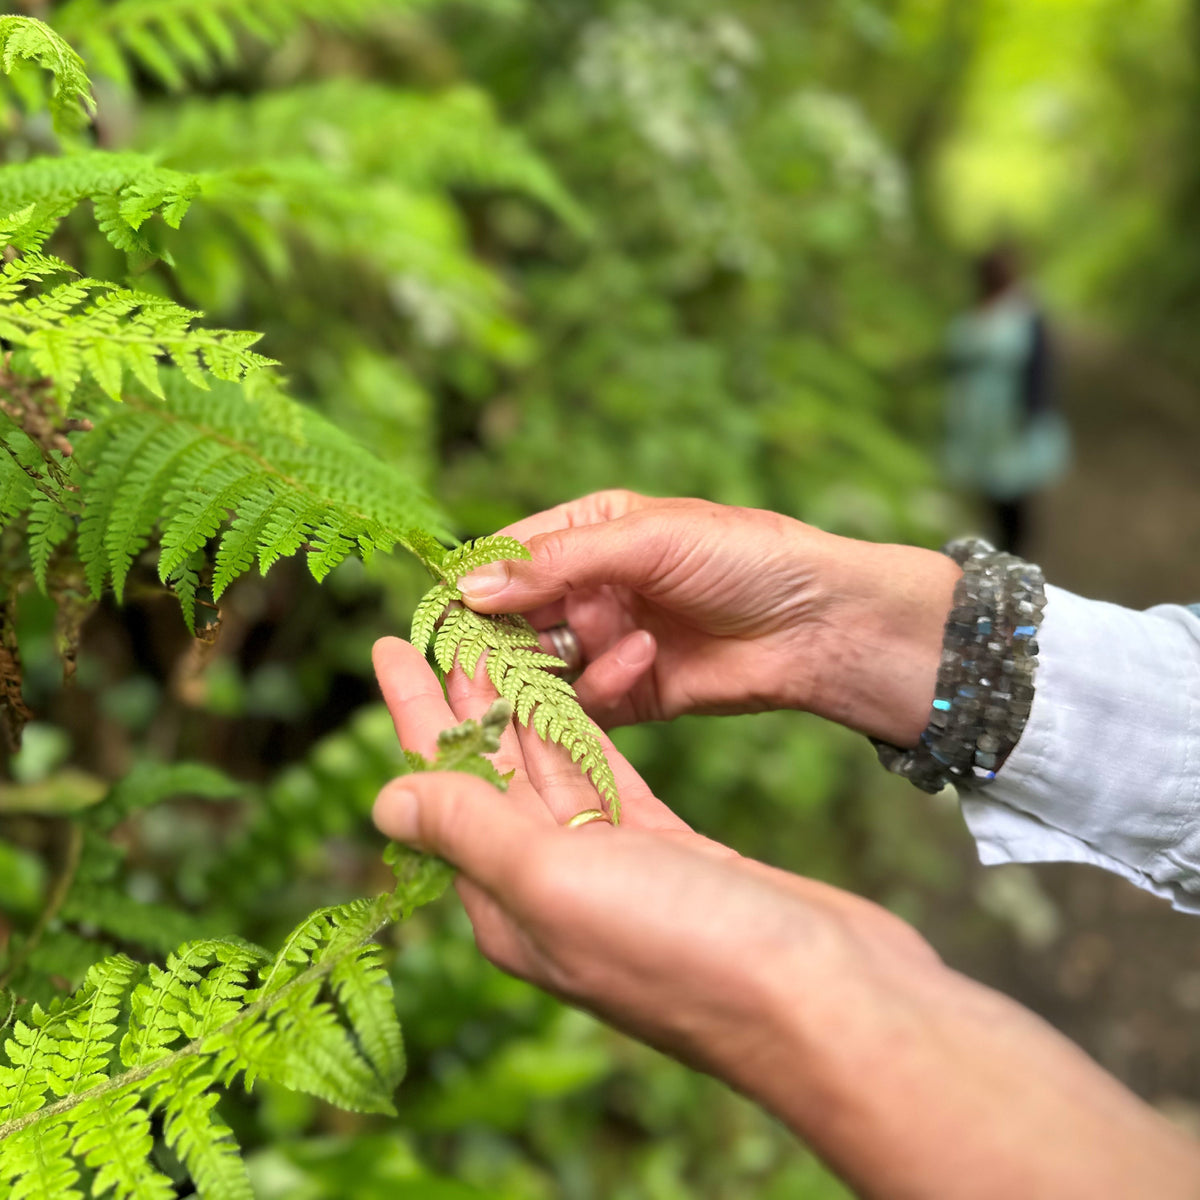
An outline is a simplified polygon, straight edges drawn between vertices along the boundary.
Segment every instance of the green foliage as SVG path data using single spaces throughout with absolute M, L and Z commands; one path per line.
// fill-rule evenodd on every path
M 95 107 L 91 94 L 91 84 L 80 56 L 63 37 L 43 23 L 33 18 L 9 15 L 0 17 L 0 61 L 4 74 L 19 81 L 18 64 L 23 60 L 36 64 L 52 74 L 50 106 L 52 116 L 57 127 L 68 129 L 81 124 Z M 22 88 L 26 98 L 37 97 L 37 92 L 29 88 Z
M 307 546 L 310 569 L 318 580 L 354 550 L 366 556 L 399 543 L 424 555 L 435 542 L 421 528 L 438 527 L 438 516 L 426 497 L 320 418 L 268 389 L 249 403 L 241 390 L 229 387 L 202 392 L 181 376 L 168 377 L 164 404 L 133 396 L 80 443 L 78 458 L 84 507 L 78 548 L 95 595 L 109 576 L 120 596 L 130 564 L 147 543 L 153 528 L 159 528 L 159 578 L 167 582 L 226 525 L 217 547 L 211 593 L 218 600 L 230 582 L 256 562 L 264 573 L 280 558 Z
M 31 366 L 53 381 L 56 394 L 64 409 L 71 401 L 85 369 L 107 395 L 119 400 L 127 378 L 132 377 L 156 394 L 161 394 L 157 359 L 166 358 L 198 388 L 207 388 L 206 372 L 221 380 L 240 380 L 248 373 L 274 363 L 248 349 L 262 336 L 256 333 L 191 328 L 192 321 L 199 315 L 160 297 L 127 289 L 106 281 L 82 278 L 27 294 L 30 285 L 73 269 L 56 259 L 36 254 L 11 261 L 0 270 L 0 337 L 28 349 Z
M 321 908 L 303 919 L 273 956 L 241 938 L 201 938 L 167 952 L 164 965 L 141 966 L 122 954 L 92 964 L 79 991 L 43 1006 L 35 1002 L 15 1019 L 0 1062 L 0 1194 L 9 1197 L 83 1197 L 79 1185 L 90 1183 L 91 1195 L 173 1196 L 175 1184 L 154 1162 L 158 1137 L 173 1152 L 200 1195 L 224 1200 L 252 1194 L 233 1133 L 214 1107 L 240 1075 L 247 1090 L 265 1080 L 352 1111 L 389 1113 L 405 1066 L 403 1041 L 377 937 L 384 928 L 440 896 L 452 874 L 445 864 L 394 846 L 387 855 L 397 881 L 393 891 L 377 898 Z M 143 807 L 184 790 L 225 796 L 231 784 L 213 771 L 181 765 L 143 768 L 85 815 L 83 829 L 103 829 Z M 512 712 L 499 701 L 484 717 L 443 733 L 432 764 L 410 755 L 411 769 L 468 769 L 504 788 L 504 781 L 481 755 L 495 751 Z M 106 925 L 96 894 L 87 919 Z M 152 1130 L 152 1116 L 162 1113 L 161 1136 Z
M 415 610 L 410 637 L 415 647 L 426 652 L 432 643 L 433 657 L 444 673 L 458 666 L 473 679 L 482 660 L 489 680 L 522 725 L 530 726 L 543 740 L 563 746 L 592 782 L 616 823 L 620 819 L 620 804 L 615 781 L 595 726 L 578 702 L 569 683 L 551 671 L 568 665 L 541 649 L 534 629 L 522 616 L 482 616 L 465 607 L 456 580 L 483 565 L 503 559 L 528 559 L 529 551 L 512 537 L 490 536 L 473 541 L 447 554 L 438 567 L 445 580 L 426 593 Z
M 99 73 L 128 86 L 132 82 L 126 61 L 130 59 L 170 89 L 182 89 L 190 79 L 210 77 L 238 60 L 238 34 L 244 33 L 266 43 L 278 43 L 302 22 L 312 20 L 342 28 L 361 27 L 390 9 L 402 11 L 420 8 L 423 0 L 263 0 L 250 6 L 237 0 L 183 0 L 167 7 L 152 0 L 122 0 L 106 5 L 93 0 L 72 0 L 57 13 L 56 22 L 64 37 L 78 47 Z
M 164 1111 L 163 1136 L 204 1196 L 250 1195 L 230 1129 L 212 1112 L 216 1087 L 227 1087 L 241 1074 L 248 1088 L 261 1077 L 359 1111 L 388 1111 L 404 1065 L 399 1028 L 373 938 L 399 911 L 403 900 L 390 896 L 313 913 L 292 933 L 274 959 L 249 944 L 224 939 L 190 943 L 169 955 L 163 969 L 150 964 L 145 977 L 132 961 L 118 955 L 93 966 L 81 991 L 46 1010 L 36 1004 L 26 1018 L 17 1019 L 5 1048 L 7 1065 L 0 1069 L 0 1182 L 19 1185 L 24 1195 L 82 1196 L 73 1186 L 87 1170 L 94 1195 L 144 1196 L 173 1194 L 173 1184 L 152 1163 L 151 1113 Z M 129 1015 L 123 1029 L 118 1016 L 127 1005 Z
M 21 341 L 0 380 L 0 773 L 22 701 L 63 736 L 59 757 L 34 779 L 0 785 L 0 863 L 13 865 L 5 983 L 45 1012 L 121 951 L 170 973 L 183 945 L 281 945 L 305 913 L 385 886 L 368 812 L 382 782 L 423 764 L 404 757 L 365 679 L 370 640 L 403 627 L 433 576 L 413 634 L 442 663 L 483 663 L 532 723 L 561 721 L 564 740 L 591 736 L 525 625 L 485 622 L 458 605 L 458 575 L 516 547 L 486 538 L 448 552 L 443 545 L 601 485 L 778 507 L 843 532 L 931 541 L 943 533 L 934 476 L 916 441 L 932 430 L 933 392 L 900 369 L 937 341 L 946 262 L 923 238 L 918 139 L 944 58 L 937 22 L 958 5 L 831 4 L 807 14 L 782 4 L 477 4 L 423 20 L 424 3 L 68 0 L 38 9 L 105 82 L 98 124 L 55 145 L 38 110 L 49 79 L 33 61 L 12 76 L 21 111 L 6 111 L 0 201 L 16 300 L 88 280 L 104 281 L 68 312 L 81 323 L 116 289 L 172 304 L 190 339 L 212 326 L 263 331 L 262 352 L 286 364 L 287 387 L 265 368 L 202 388 L 156 347 L 148 352 L 162 397 L 121 349 L 80 355 L 69 416 L 57 401 L 67 390 Z M 400 1123 L 324 1114 L 322 1106 L 263 1078 L 250 1098 L 212 1075 L 210 1058 L 174 1081 L 174 1109 L 118 1087 L 88 1113 L 82 1149 L 67 1117 L 0 1143 L 24 1156 L 12 1194 L 87 1194 L 114 1148 L 154 1141 L 153 1171 L 217 1194 L 245 1195 L 227 1128 L 246 1148 L 256 1195 L 484 1195 L 497 1200 L 649 1200 L 840 1194 L 783 1132 L 747 1105 L 497 972 L 480 959 L 461 911 L 442 905 L 415 916 L 393 963 L 411 1063 Z M 912 838 L 857 796 L 880 791 L 857 742 L 780 714 L 733 722 L 681 722 L 620 735 L 657 792 L 698 826 L 752 854 L 887 895 L 906 892 Z M 445 866 L 391 849 L 406 896 L 427 896 L 446 884 Z M 345 1059 L 353 1088 L 395 1042 L 374 1034 Z M 102 1072 L 112 1079 L 141 972 L 122 995 Z M 112 1190 L 163 1188 L 132 1168 Z M 162 579 L 202 637 L 188 642 Z M 329 976 L 318 995 L 351 1028 Z M 59 663 L 75 668 L 74 694 L 59 691 Z M 194 757 L 256 782 L 235 784 Z

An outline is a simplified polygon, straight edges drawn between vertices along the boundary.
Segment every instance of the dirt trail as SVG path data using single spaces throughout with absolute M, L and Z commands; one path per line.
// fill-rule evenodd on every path
M 1085 333 L 1063 338 L 1061 398 L 1075 435 L 1076 459 L 1071 475 L 1041 500 L 1029 556 L 1043 564 L 1049 581 L 1085 595 L 1142 608 L 1161 602 L 1200 602 L 1200 384 L 1181 379 L 1148 357 Z M 1175 1111 L 1200 1131 L 1200 918 L 1179 914 L 1120 880 L 1086 867 L 1037 867 L 1035 878 L 1060 911 L 1061 931 L 1051 945 L 1036 951 L 1013 943 L 997 955 L 995 946 L 959 947 L 955 957 L 972 972 L 1036 1008 L 1144 1096 Z

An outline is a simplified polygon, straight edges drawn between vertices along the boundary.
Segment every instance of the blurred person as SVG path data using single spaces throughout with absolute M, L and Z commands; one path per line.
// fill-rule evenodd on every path
M 624 805 L 621 826 L 609 825 L 579 770 L 527 728 L 509 728 L 495 761 L 514 778 L 505 798 L 476 778 L 442 772 L 403 777 L 382 790 L 374 815 L 383 832 L 454 863 L 480 948 L 493 962 L 739 1089 L 786 1123 L 862 1195 L 897 1200 L 1030 1200 L 1090 1196 L 1168 1199 L 1200 1196 L 1200 1148 L 1030 1011 L 945 966 L 915 930 L 866 899 L 744 858 L 692 830 L 653 796 L 627 761 L 606 743 Z M 534 516 L 504 531 L 528 544 L 532 560 L 492 564 L 459 581 L 466 602 L 480 612 L 525 612 L 548 644 L 578 660 L 577 694 L 600 725 L 781 708 L 814 712 L 873 737 L 886 763 L 929 791 L 951 777 L 964 789 L 964 815 L 986 861 L 1084 861 L 1110 869 L 1194 912 L 1200 902 L 1200 613 L 1168 604 L 1142 614 L 1042 585 L 1037 568 L 977 544 L 943 553 L 836 537 L 774 513 L 606 491 Z M 439 730 L 482 711 L 494 695 L 489 683 L 451 672 L 445 692 L 419 652 L 396 638 L 376 645 L 376 670 L 403 745 L 430 755 Z M 1021 680 L 1037 680 L 1031 701 Z
M 984 500 L 1000 546 L 1015 554 L 1027 549 L 1032 495 L 1060 478 L 1070 459 L 1070 440 L 1066 423 L 1054 402 L 1052 345 L 1044 312 L 1024 284 L 1019 256 L 1013 246 L 1002 242 L 977 258 L 974 265 L 975 299 L 971 307 L 951 323 L 946 340 L 945 467 L 950 481 Z

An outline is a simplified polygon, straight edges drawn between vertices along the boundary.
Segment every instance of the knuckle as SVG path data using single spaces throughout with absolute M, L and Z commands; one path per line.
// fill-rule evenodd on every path
M 593 498 L 597 511 L 609 517 L 615 517 L 626 513 L 645 504 L 647 498 L 631 489 L 621 488 L 612 488 L 595 493 Z
M 541 572 L 556 581 L 569 584 L 569 570 L 572 557 L 571 548 L 571 538 L 574 530 L 556 530 L 540 534 L 531 540 L 529 548 Z

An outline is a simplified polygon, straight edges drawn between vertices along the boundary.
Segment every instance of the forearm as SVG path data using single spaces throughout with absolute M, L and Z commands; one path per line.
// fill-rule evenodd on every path
M 821 633 L 813 654 L 815 674 L 805 681 L 805 695 L 788 695 L 789 706 L 801 707 L 855 730 L 902 747 L 913 746 L 929 720 L 946 621 L 961 568 L 941 553 L 919 548 L 830 538 L 823 549 L 825 557 L 821 576 L 826 595 Z
M 1010 1000 L 939 965 L 907 970 L 893 979 L 863 971 L 857 978 L 826 980 L 822 995 L 814 994 L 812 964 L 805 961 L 790 974 L 775 971 L 771 1070 L 754 1095 L 826 1159 L 862 1196 L 890 1200 L 1055 1200 L 1079 1196 L 1180 1198 L 1200 1195 L 1200 1149 L 1055 1031 Z

